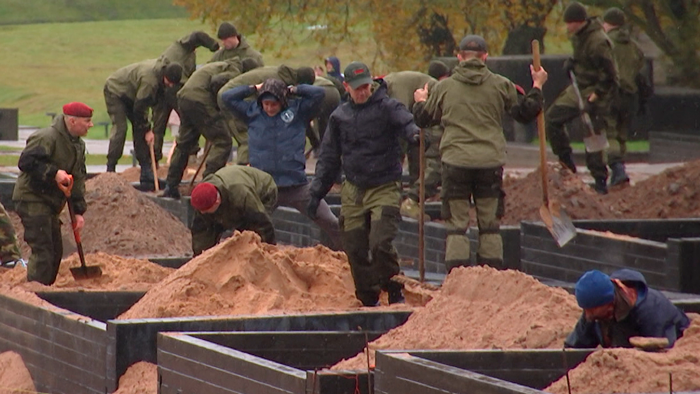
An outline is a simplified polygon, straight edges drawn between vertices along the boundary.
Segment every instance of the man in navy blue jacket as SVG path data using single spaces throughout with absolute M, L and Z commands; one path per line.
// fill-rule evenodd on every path
M 401 216 L 399 211 L 401 174 L 402 176 L 400 137 L 412 144 L 419 144 L 419 129 L 414 122 L 412 115 L 402 103 L 387 96 L 387 85 L 383 80 L 373 81 L 367 65 L 354 61 L 345 70 L 344 86 L 350 97 L 349 101 L 341 105 L 331 114 L 327 130 L 324 135 L 315 175 L 311 188 L 311 200 L 308 207 L 309 215 L 314 217 L 322 199 L 328 192 L 342 169 L 346 176 L 341 193 L 341 226 L 344 248 L 347 254 L 356 288 L 356 297 L 366 306 L 376 306 L 381 290 L 388 291 L 389 304 L 403 301 L 402 286 L 389 279 L 399 273 L 398 255 L 392 243 L 398 232 Z
M 223 93 L 222 98 L 227 108 L 248 125 L 249 164 L 272 175 L 278 188 L 278 205 L 292 207 L 306 215 L 306 207 L 310 201 L 309 184 L 305 171 L 306 159 L 304 153 L 306 141 L 306 126 L 316 114 L 325 95 L 323 88 L 304 84 L 288 88 L 281 79 L 268 79 L 263 84 L 236 87 Z M 338 220 L 325 202 L 319 203 L 319 215 L 311 219 L 330 237 L 333 249 L 341 249 L 341 244 Z M 249 96 L 258 93 L 257 100 L 246 100 Z
M 645 278 L 640 272 L 628 269 L 620 269 L 609 276 L 597 270 L 585 272 L 575 285 L 575 293 L 578 304 L 585 311 L 565 341 L 565 346 L 574 348 L 617 347 L 631 347 L 630 337 L 667 338 L 669 348 L 682 336 L 684 331 L 690 324 L 689 318 L 666 298 L 662 293 L 647 286 Z

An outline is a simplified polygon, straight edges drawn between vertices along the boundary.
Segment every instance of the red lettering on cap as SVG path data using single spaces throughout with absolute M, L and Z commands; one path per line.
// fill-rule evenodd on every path
M 364 73 L 366 71 L 363 68 L 359 68 L 354 71 L 354 74 L 357 75 Z

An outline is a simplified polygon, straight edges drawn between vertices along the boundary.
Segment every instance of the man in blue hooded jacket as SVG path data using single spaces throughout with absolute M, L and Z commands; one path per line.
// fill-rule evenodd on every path
M 645 278 L 640 272 L 628 269 L 620 269 L 609 276 L 597 270 L 589 271 L 583 274 L 576 284 L 575 291 L 577 302 L 584 312 L 573 330 L 565 340 L 565 346 L 575 348 L 594 348 L 600 345 L 605 348 L 616 347 L 631 348 L 630 337 L 667 338 L 669 348 L 682 336 L 684 331 L 690 324 L 689 318 L 666 298 L 662 293 L 647 286 Z
M 272 175 L 278 188 L 278 205 L 292 207 L 306 215 L 306 207 L 311 199 L 308 180 L 305 171 L 306 159 L 304 153 L 306 138 L 306 126 L 315 115 L 325 95 L 323 88 L 304 84 L 288 88 L 282 80 L 271 78 L 260 84 L 236 87 L 223 93 L 222 100 L 234 114 L 247 124 L 248 132 L 249 164 Z M 341 242 L 337 218 L 324 201 L 320 204 L 318 216 L 311 219 L 329 236 L 334 249 L 341 249 Z M 257 100 L 245 100 L 254 93 L 258 93 Z

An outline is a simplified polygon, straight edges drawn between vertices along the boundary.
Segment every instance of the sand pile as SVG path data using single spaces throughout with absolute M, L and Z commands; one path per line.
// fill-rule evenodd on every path
M 8 211 L 8 215 L 11 221 L 16 234 L 17 240 L 18 240 L 22 256 L 26 259 L 31 253 L 31 249 L 28 244 L 24 240 L 24 229 L 22 224 L 21 219 L 17 213 L 13 211 Z
M 700 315 L 692 315 L 692 324 L 685 332 L 683 337 L 677 341 L 674 347 L 666 352 L 658 353 L 651 353 L 633 349 L 605 349 L 594 352 L 585 361 L 569 372 L 572 392 L 577 394 L 620 393 L 656 393 L 669 392 L 669 373 L 672 373 L 674 392 L 700 390 Z M 558 394 L 568 394 L 565 376 L 543 391 Z
M 146 293 L 144 297 L 129 310 L 119 317 L 120 319 L 173 317 L 215 315 L 256 314 L 274 312 L 340 310 L 357 308 L 361 304 L 354 298 L 354 286 L 345 254 L 332 251 L 322 246 L 310 248 L 283 247 L 262 243 L 258 235 L 252 232 L 236 232 L 233 236 L 195 258 L 166 278 Z
M 130 167 L 123 171 L 124 172 L 119 173 L 126 181 L 131 183 L 136 182 L 140 182 L 140 173 L 141 175 L 140 167 Z M 184 172 L 182 180 L 187 181 L 191 180 L 194 175 L 199 164 L 199 160 L 190 160 L 190 161 Z M 169 166 L 167 165 L 160 165 L 157 170 L 159 179 L 166 179 L 168 174 Z M 201 171 L 198 176 L 197 180 L 201 180 L 202 176 Z
M 191 254 L 191 234 L 183 223 L 134 188 L 120 176 L 114 173 L 105 173 L 86 181 L 86 198 L 88 209 L 85 215 L 85 226 L 81 234 L 83 246 L 86 253 L 101 252 L 116 255 L 133 257 L 158 256 L 180 256 Z M 63 238 L 73 244 L 73 236 L 68 215 L 64 212 Z M 64 257 L 75 251 L 73 246 L 64 250 Z
M 0 394 L 30 393 L 37 392 L 31 376 L 21 356 L 14 352 L 8 351 L 0 354 Z
M 139 362 L 129 367 L 125 373 L 119 378 L 119 389 L 113 393 L 115 394 L 157 394 L 158 390 L 158 386 L 157 365 L 146 362 Z
M 532 277 L 517 271 L 500 271 L 487 267 L 463 267 L 454 270 L 449 274 L 442 288 L 426 306 L 413 313 L 405 324 L 390 331 L 370 344 L 370 358 L 374 360 L 374 351 L 378 349 L 488 349 L 493 348 L 514 349 L 559 348 L 581 314 L 574 297 L 562 289 L 545 286 Z M 366 353 L 361 353 L 355 357 L 338 363 L 331 369 L 366 369 Z
M 548 187 L 550 198 L 556 198 L 572 219 L 604 219 L 615 218 L 620 215 L 610 209 L 609 204 L 589 186 L 583 182 L 579 176 L 564 169 L 560 164 L 548 163 L 547 175 L 549 180 Z M 505 203 L 505 215 L 500 222 L 505 225 L 517 224 L 524 220 L 540 221 L 539 209 L 542 204 L 542 195 L 541 176 L 539 168 L 524 177 L 520 178 L 505 177 L 503 187 L 506 194 Z
M 25 290 L 33 291 L 69 290 L 82 289 L 119 291 L 146 291 L 169 275 L 174 269 L 160 266 L 147 260 L 142 260 L 109 255 L 104 253 L 86 254 L 86 264 L 90 266 L 97 265 L 102 267 L 102 277 L 85 280 L 75 281 L 70 272 L 70 267 L 80 267 L 79 257 L 75 253 L 62 261 L 56 281 L 52 286 L 45 286 L 35 282 L 26 282 L 26 269 L 19 267 L 0 273 L 0 281 L 13 286 L 18 286 Z

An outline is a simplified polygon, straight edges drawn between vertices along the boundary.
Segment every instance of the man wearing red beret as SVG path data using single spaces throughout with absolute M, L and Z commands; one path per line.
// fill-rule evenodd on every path
M 25 230 L 24 239 L 33 251 L 27 265 L 27 280 L 49 285 L 53 284 L 56 278 L 63 252 L 59 215 L 66 203 L 66 196 L 59 188 L 59 184 L 68 186 L 73 180 L 71 201 L 75 211 L 76 227 L 80 231 L 84 224 L 83 214 L 88 208 L 84 198 L 86 173 L 85 160 L 85 145 L 80 137 L 84 137 L 92 126 L 92 108 L 80 102 L 72 102 L 63 106 L 63 114 L 56 116 L 51 126 L 34 132 L 27 140 L 26 146 L 19 159 L 18 166 L 21 172 L 15 187 L 12 198 Z

